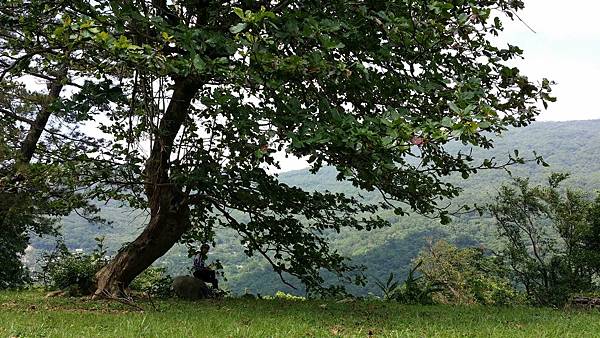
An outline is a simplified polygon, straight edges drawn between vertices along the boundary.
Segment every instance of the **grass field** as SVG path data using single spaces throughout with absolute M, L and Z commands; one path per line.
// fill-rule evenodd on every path
M 0 292 L 0 337 L 351 337 L 600 337 L 600 310 L 556 310 L 521 307 L 517 308 L 430 306 L 410 306 L 375 301 L 344 303 L 313 301 L 261 300 L 232 299 L 191 302 L 176 300 L 155 301 L 156 310 L 147 302 L 139 302 L 145 312 L 116 302 L 94 301 L 84 298 L 44 298 L 44 293 L 34 291 Z

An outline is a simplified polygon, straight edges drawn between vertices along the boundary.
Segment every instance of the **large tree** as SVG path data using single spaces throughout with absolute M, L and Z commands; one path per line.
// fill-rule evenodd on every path
M 97 209 L 89 204 L 86 195 L 78 192 L 79 184 L 73 181 L 74 173 L 81 169 L 74 159 L 83 159 L 86 153 L 95 151 L 100 144 L 93 139 L 85 136 L 78 129 L 79 124 L 90 117 L 89 112 L 92 102 L 78 98 L 71 103 L 67 93 L 72 89 L 90 91 L 83 83 L 77 85 L 78 69 L 89 64 L 83 61 L 80 54 L 82 40 L 57 33 L 69 28 L 58 18 L 65 15 L 63 4 L 55 1 L 39 0 L 26 1 L 10 0 L 0 4 L 0 107 L 0 186 L 0 256 L 3 263 L 0 273 L 0 288 L 13 286 L 21 282 L 24 276 L 20 256 L 24 251 L 31 235 L 56 234 L 56 221 L 74 210 L 95 219 L 91 214 Z
M 502 164 L 489 159 L 477 164 L 468 152 L 449 153 L 444 146 L 457 141 L 468 147 L 492 148 L 492 136 L 512 127 L 527 126 L 538 114 L 537 104 L 552 100 L 548 81 L 535 84 L 508 63 L 523 52 L 515 46 L 496 47 L 490 40 L 502 30 L 501 16 L 511 17 L 524 6 L 521 1 L 508 0 L 398 1 L 143 1 L 72 1 L 68 28 L 90 37 L 88 47 L 104 56 L 94 72 L 98 89 L 104 81 L 116 82 L 125 97 L 105 110 L 105 118 L 97 120 L 99 128 L 108 135 L 113 145 L 93 158 L 101 171 L 94 189 L 96 198 L 117 198 L 149 211 L 149 223 L 140 236 L 119 251 L 112 261 L 98 273 L 98 294 L 118 292 L 178 241 L 211 240 L 218 224 L 238 231 L 248 255 L 261 254 L 278 273 L 296 276 L 312 289 L 321 289 L 323 269 L 342 275 L 353 267 L 329 247 L 324 235 L 345 228 L 368 230 L 389 225 L 373 214 L 380 208 L 393 208 L 399 215 L 411 210 L 448 220 L 447 201 L 460 191 L 443 179 L 457 172 L 466 178 L 478 170 L 521 161 L 515 157 Z M 308 192 L 279 182 L 273 171 L 280 166 L 278 153 L 306 159 L 313 174 L 325 165 L 337 168 L 339 181 L 349 181 L 359 189 L 381 192 L 383 203 L 326 192 Z

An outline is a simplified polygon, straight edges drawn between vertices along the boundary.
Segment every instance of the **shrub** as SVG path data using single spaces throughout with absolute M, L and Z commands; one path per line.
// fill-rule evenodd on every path
M 568 174 L 553 174 L 549 177 L 548 185 L 531 186 L 528 179 L 515 178 L 510 185 L 502 186 L 494 203 L 488 207 L 497 222 L 500 237 L 507 244 L 504 253 L 512 268 L 516 281 L 523 286 L 532 302 L 541 305 L 563 305 L 571 294 L 599 290 L 596 280 L 600 270 L 600 195 L 593 201 L 583 191 L 559 188 L 560 183 L 567 178 Z
M 70 291 L 74 295 L 89 294 L 93 292 L 95 284 L 94 277 L 96 272 L 108 262 L 104 259 L 106 252 L 103 242 L 103 238 L 96 238 L 97 243 L 97 247 L 90 255 L 83 252 L 70 252 L 62 241 L 58 243 L 56 249 L 52 252 L 42 256 L 42 278 L 45 285 L 50 288 Z
M 429 244 L 426 250 L 422 251 L 416 259 L 421 263 L 418 269 L 424 279 L 439 286 L 441 291 L 435 293 L 434 298 L 437 302 L 456 304 L 472 304 L 477 303 L 487 305 L 503 305 L 517 303 L 521 301 L 520 293 L 513 288 L 504 265 L 497 257 L 485 254 L 484 250 L 480 248 L 465 248 L 461 249 L 444 241 Z
M 405 304 L 416 304 L 427 305 L 434 304 L 433 294 L 440 291 L 440 285 L 436 282 L 424 280 L 422 276 L 415 277 L 415 273 L 422 263 L 423 262 L 418 262 L 410 271 L 405 281 L 401 283 L 395 280 L 393 272 L 390 274 L 385 284 L 378 280 L 376 280 L 376 284 L 380 289 L 383 292 L 384 300 L 393 300 Z
M 130 288 L 137 291 L 144 292 L 152 296 L 162 298 L 167 298 L 173 296 L 172 284 L 173 280 L 171 276 L 166 273 L 166 268 L 162 267 L 150 267 L 136 277 L 130 285 Z

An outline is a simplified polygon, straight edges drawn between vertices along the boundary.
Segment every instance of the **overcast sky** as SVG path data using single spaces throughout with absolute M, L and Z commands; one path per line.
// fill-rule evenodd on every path
M 539 120 L 562 120 L 600 119 L 600 105 L 597 100 L 600 96 L 600 23 L 598 16 L 600 9 L 600 0 L 525 0 L 526 8 L 518 14 L 536 33 L 534 33 L 519 21 L 511 22 L 506 21 L 504 36 L 506 40 L 521 47 L 525 52 L 525 59 L 517 63 L 518 67 L 533 79 L 540 79 L 546 77 L 557 82 L 553 92 L 559 100 L 540 115 Z

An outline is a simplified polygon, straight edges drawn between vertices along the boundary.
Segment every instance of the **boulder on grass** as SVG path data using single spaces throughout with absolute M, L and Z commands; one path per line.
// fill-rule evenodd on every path
M 190 276 L 178 276 L 173 279 L 172 287 L 174 291 L 177 296 L 183 299 L 192 300 L 204 299 L 212 297 L 212 292 L 208 286 L 202 281 L 194 277 Z

